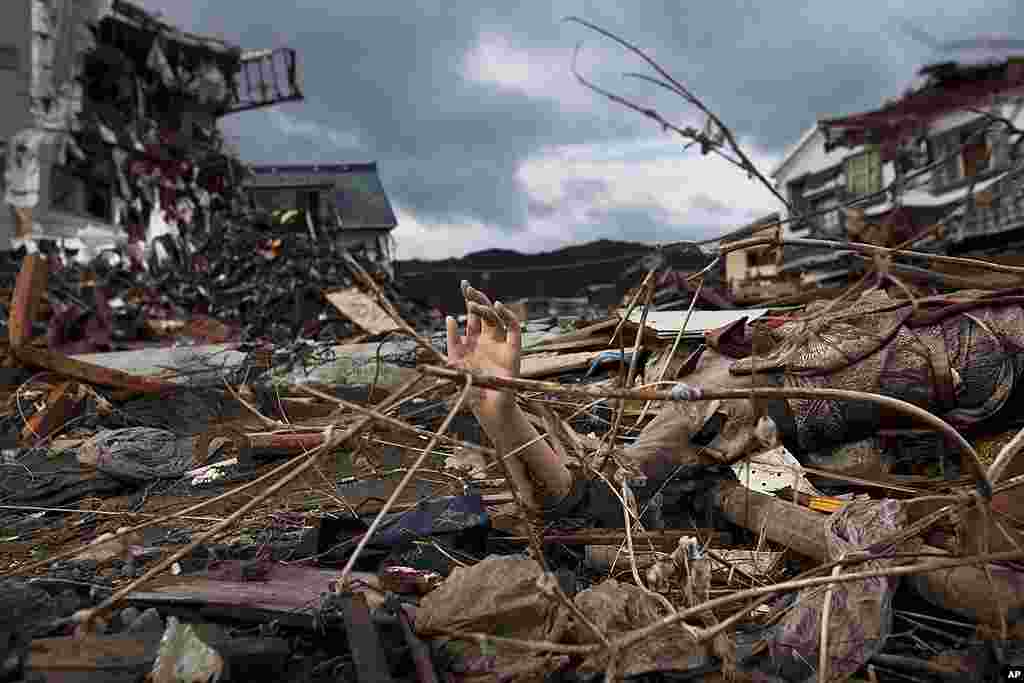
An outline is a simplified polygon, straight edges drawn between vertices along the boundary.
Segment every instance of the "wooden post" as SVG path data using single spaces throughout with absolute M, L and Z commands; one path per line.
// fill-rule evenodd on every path
M 9 343 L 12 349 L 16 350 L 28 344 L 31 338 L 33 321 L 38 313 L 39 305 L 47 286 L 48 272 L 48 264 L 43 256 L 37 253 L 26 255 L 16 281 L 11 303 L 9 325 Z

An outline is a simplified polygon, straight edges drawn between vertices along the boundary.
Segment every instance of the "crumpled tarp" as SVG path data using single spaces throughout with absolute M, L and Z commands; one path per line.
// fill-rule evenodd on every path
M 853 582 L 833 584 L 828 630 L 828 681 L 844 681 L 882 649 L 892 629 L 892 599 L 899 582 L 897 577 L 876 577 Z M 795 601 L 768 640 L 775 673 L 790 681 L 816 682 L 821 630 L 821 618 L 828 586 L 817 586 L 799 591 Z M 898 501 L 887 499 L 879 501 L 858 499 L 845 505 L 825 521 L 829 558 L 833 561 L 860 551 L 876 556 L 891 550 L 891 546 L 874 546 L 907 525 L 907 513 Z M 894 560 L 872 559 L 859 564 L 847 565 L 842 573 L 881 570 L 893 565 Z M 900 551 L 913 552 L 919 541 L 900 543 Z
M 617 658 L 615 670 L 619 676 L 632 676 L 652 672 L 686 672 L 693 675 L 718 670 L 723 664 L 715 660 L 709 644 L 695 644 L 683 625 L 673 624 L 616 654 Z M 667 616 L 666 608 L 651 595 L 635 585 L 610 579 L 578 594 L 574 601 L 583 613 L 610 639 L 649 625 Z M 579 670 L 580 674 L 605 672 L 608 662 L 607 653 L 602 651 L 585 660 Z M 730 669 L 734 660 L 734 648 L 727 637 L 717 638 L 714 645 L 720 660 L 728 661 Z M 580 643 L 597 643 L 596 637 L 584 624 L 574 624 L 573 636 Z
M 81 446 L 78 457 L 79 461 L 119 480 L 134 483 L 147 483 L 156 479 L 176 479 L 193 466 L 195 440 L 191 437 L 181 438 L 169 431 L 145 427 L 134 427 L 122 429 L 102 431 Z
M 443 636 L 449 631 L 485 633 L 503 637 L 539 641 L 559 642 L 568 630 L 568 612 L 555 601 L 538 590 L 537 581 L 544 576 L 543 568 L 534 560 L 521 556 L 490 556 L 473 566 L 456 568 L 442 585 L 424 597 L 416 614 L 415 629 L 423 637 Z M 562 657 L 548 657 L 501 645 L 485 646 L 460 642 L 456 648 L 458 655 L 452 665 L 453 672 L 460 676 L 459 680 L 543 681 L 545 673 L 555 670 L 564 662 Z

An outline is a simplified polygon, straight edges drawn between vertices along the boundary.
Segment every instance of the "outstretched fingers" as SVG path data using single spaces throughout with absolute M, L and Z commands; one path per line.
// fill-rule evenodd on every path
M 460 359 L 464 352 L 463 344 L 458 334 L 458 324 L 455 318 L 451 316 L 446 316 L 446 337 L 448 357 L 449 362 Z
M 467 304 L 467 309 L 470 321 L 467 327 L 467 337 L 473 333 L 473 328 L 469 328 L 470 324 L 477 325 L 476 330 L 485 334 L 491 339 L 497 341 L 505 341 L 506 335 L 504 323 L 495 311 L 492 302 L 485 294 L 469 285 L 468 281 L 462 280 L 462 292 Z
M 470 300 L 468 303 L 469 310 L 482 321 L 482 332 L 487 335 L 490 339 L 497 341 L 505 341 L 506 336 L 505 325 L 493 307 L 485 306 Z
M 478 337 L 481 331 L 481 320 L 479 316 L 474 313 L 470 304 L 474 297 L 474 291 L 467 280 L 461 280 L 461 290 L 466 303 L 467 317 L 465 334 L 466 340 Z
M 494 304 L 494 310 L 502 320 L 506 331 L 506 338 L 509 344 L 518 352 L 521 348 L 521 329 L 520 322 L 512 311 L 499 301 Z

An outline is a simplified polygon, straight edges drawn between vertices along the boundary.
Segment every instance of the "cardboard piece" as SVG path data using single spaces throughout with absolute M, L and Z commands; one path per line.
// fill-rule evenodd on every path
M 372 334 L 380 334 L 395 329 L 397 325 L 390 315 L 371 297 L 354 286 L 343 290 L 325 293 L 327 300 L 343 315 L 351 320 L 362 329 Z

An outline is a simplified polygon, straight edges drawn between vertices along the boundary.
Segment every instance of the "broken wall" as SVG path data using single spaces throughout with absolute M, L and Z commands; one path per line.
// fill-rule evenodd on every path
M 0 243 L 13 236 L 26 236 L 34 230 L 49 238 L 77 238 L 82 230 L 92 233 L 93 240 L 144 242 L 152 231 L 151 221 L 156 216 L 160 233 L 175 233 L 178 226 L 197 224 L 207 228 L 209 211 L 219 203 L 226 205 L 240 174 L 240 165 L 223 153 L 223 141 L 216 125 L 218 117 L 231 108 L 241 49 L 179 32 L 127 3 L 119 2 L 105 15 L 103 0 L 26 0 L 7 3 L 2 11 L 13 13 L 8 31 L 28 36 L 18 72 L 0 71 L 0 79 L 23 81 L 26 96 L 18 107 L 6 108 L 0 131 L 9 141 L 5 177 L 5 202 L 14 209 L 3 211 L 0 220 Z M 9 40 L 0 33 L 0 48 Z

